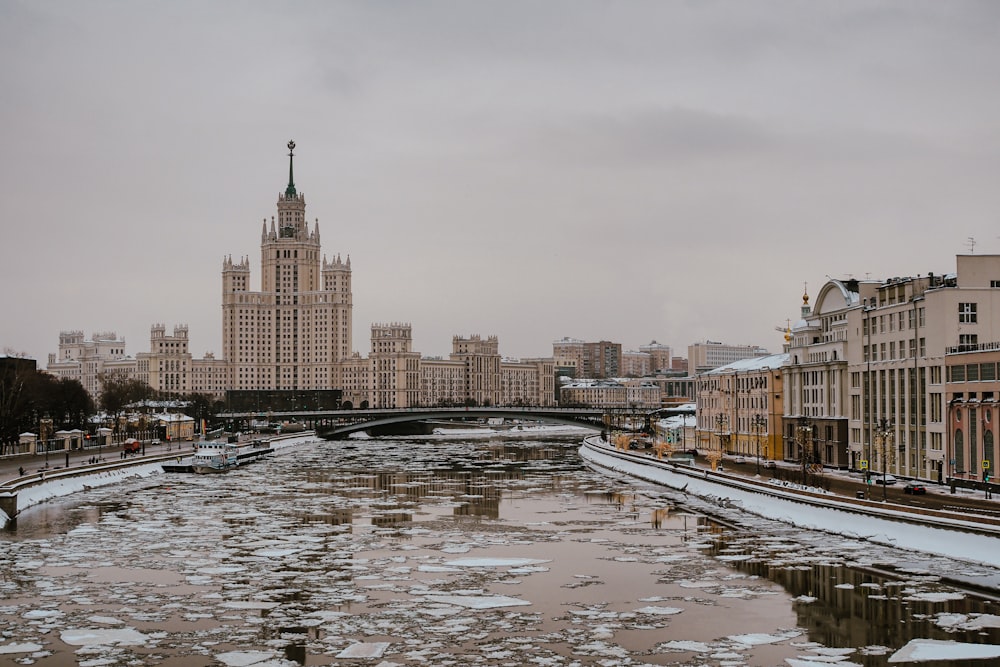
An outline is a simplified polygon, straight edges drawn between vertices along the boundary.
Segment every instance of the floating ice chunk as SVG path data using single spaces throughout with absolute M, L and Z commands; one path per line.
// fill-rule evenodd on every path
M 241 566 L 222 566 L 198 568 L 196 571 L 202 574 L 230 574 L 243 571 L 245 568 Z
M 846 656 L 855 652 L 855 648 L 834 648 L 815 646 L 817 647 L 811 647 L 809 650 L 821 656 L 829 656 L 833 657 L 840 656 Z
M 334 657 L 338 658 L 380 658 L 391 644 L 388 642 L 359 642 L 347 647 Z
M 774 634 L 756 633 L 729 636 L 728 639 L 744 644 L 753 646 L 754 645 L 771 644 L 787 640 L 801 635 L 801 632 L 797 630 L 789 630 L 784 632 Z
M 956 591 L 949 592 L 930 592 L 918 593 L 907 596 L 902 599 L 909 601 L 944 602 L 964 599 L 965 595 Z
M 249 667 L 255 665 L 259 665 L 264 662 L 273 660 L 277 655 L 272 652 L 250 651 L 235 651 L 216 655 L 215 658 L 229 667 Z
M 641 608 L 635 610 L 636 613 L 655 615 L 674 615 L 683 612 L 684 610 L 680 608 L 656 606 L 649 606 Z
M 446 562 L 447 565 L 458 567 L 521 567 L 551 562 L 551 559 L 511 558 L 483 558 L 466 558 L 454 559 Z
M 10 643 L 12 644 L 0 645 L 0 654 L 30 653 L 42 650 L 43 646 L 33 643 Z
M 460 571 L 460 568 L 455 567 L 451 567 L 431 565 L 418 565 L 418 571 L 428 573 L 451 573 Z
M 531 606 L 531 602 L 511 597 L 498 595 L 492 596 L 450 595 L 433 595 L 426 596 L 428 601 L 454 605 L 472 609 L 487 609 L 514 606 Z
M 1000 645 L 963 643 L 946 640 L 920 639 L 913 639 L 889 657 L 888 663 L 941 661 L 976 660 L 1000 658 Z
M 224 608 L 231 609 L 238 609 L 259 610 L 272 609 L 279 606 L 280 603 L 254 600 L 248 600 L 246 601 L 230 601 L 220 605 Z
M 785 660 L 789 667 L 827 667 L 832 664 L 842 667 L 864 667 L 859 663 L 841 661 L 832 663 L 818 656 L 814 657 L 810 656 L 803 658 L 786 658 Z
M 968 621 L 962 624 L 962 629 L 971 630 L 979 630 L 987 628 L 996 628 L 1000 627 L 1000 616 L 989 614 L 981 614 L 979 615 L 973 614 Z
M 281 558 L 301 552 L 303 549 L 293 548 L 273 548 L 271 549 L 263 549 L 253 552 L 254 555 L 266 558 Z
M 23 614 L 21 618 L 32 620 L 59 617 L 64 613 L 58 610 L 42 609 L 31 610 Z
M 855 588 L 854 584 L 848 583 L 844 583 L 836 585 L 835 584 L 834 588 L 839 589 L 852 590 Z
M 93 623 L 98 623 L 108 625 L 121 625 L 125 622 L 116 618 L 111 617 L 99 616 L 91 616 L 87 620 Z
M 461 553 L 466 553 L 471 549 L 470 545 L 448 545 L 440 550 L 446 553 L 452 553 L 456 554 Z
M 754 556 L 749 554 L 745 554 L 737 555 L 722 555 L 716 556 L 716 559 L 722 561 L 729 561 L 733 562 L 744 561 L 754 558 Z
M 148 636 L 131 628 L 123 628 L 119 629 L 72 629 L 64 630 L 60 636 L 62 641 L 67 644 L 79 646 L 102 645 L 140 646 L 146 644 Z
M 701 653 L 710 651 L 711 649 L 708 645 L 702 642 L 694 641 L 674 640 L 660 644 L 660 648 L 665 650 L 687 652 L 696 652 Z

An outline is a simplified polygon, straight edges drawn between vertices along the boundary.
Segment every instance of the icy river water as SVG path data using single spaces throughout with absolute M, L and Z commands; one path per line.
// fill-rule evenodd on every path
M 577 453 L 580 434 L 519 440 L 475 438 L 368 439 L 302 444 L 223 475 L 161 474 L 88 490 L 29 509 L 0 534 L 0 664 L 53 666 L 166 665 L 282 666 L 321 665 L 743 665 L 806 667 L 890 664 L 891 657 L 913 639 L 986 645 L 1000 645 L 1000 620 L 995 603 L 942 582 L 942 576 L 959 568 L 970 579 L 997 575 L 941 558 L 894 554 L 890 549 L 761 520 L 733 521 L 707 518 L 704 504 L 643 482 L 605 476 L 586 467 Z M 960 662 L 971 667 L 997 663 L 982 657 Z M 932 666 L 957 664 L 952 660 L 920 663 Z

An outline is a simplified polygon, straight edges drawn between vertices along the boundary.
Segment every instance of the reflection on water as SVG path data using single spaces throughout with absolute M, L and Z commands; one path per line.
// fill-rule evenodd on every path
M 0 557 L 1 620 L 10 630 L 0 638 L 0 656 L 49 667 L 93 659 L 95 664 L 252 664 L 269 660 L 323 666 L 351 647 L 395 664 L 720 664 L 775 665 L 794 658 L 819 662 L 822 648 L 842 648 L 853 664 L 884 665 L 892 651 L 916 637 L 1000 643 L 996 628 L 958 630 L 961 618 L 984 619 L 994 605 L 957 592 L 925 573 L 891 574 L 847 566 L 831 553 L 796 542 L 783 530 L 738 531 L 699 514 L 669 491 L 597 475 L 580 464 L 575 438 L 540 442 L 398 439 L 314 444 L 220 476 L 172 475 L 95 489 L 26 511 L 4 536 Z

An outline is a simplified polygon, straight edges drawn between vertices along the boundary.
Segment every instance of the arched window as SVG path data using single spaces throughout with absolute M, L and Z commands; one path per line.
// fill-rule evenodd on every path
M 955 472 L 965 472 L 964 442 L 963 433 L 961 430 L 956 430 L 954 436 L 954 450 Z

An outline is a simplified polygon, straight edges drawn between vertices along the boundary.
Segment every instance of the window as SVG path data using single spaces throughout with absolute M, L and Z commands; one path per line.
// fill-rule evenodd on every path
M 959 323 L 977 323 L 977 303 L 965 302 L 963 303 L 959 303 L 958 307 L 959 311 Z
M 959 334 L 959 349 L 963 351 L 974 350 L 978 344 L 978 334 Z
M 996 363 L 985 363 L 980 365 L 980 378 L 984 381 L 996 381 Z

